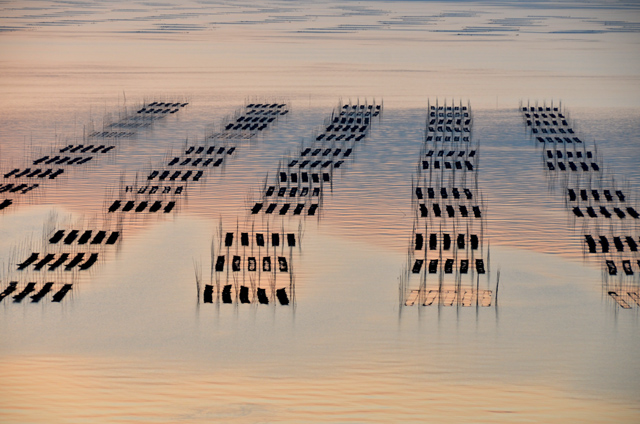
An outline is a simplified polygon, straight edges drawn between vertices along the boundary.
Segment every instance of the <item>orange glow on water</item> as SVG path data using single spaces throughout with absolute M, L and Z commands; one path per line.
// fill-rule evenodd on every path
M 562 423 L 637 422 L 640 412 L 629 403 L 579 396 L 547 385 L 506 383 L 451 383 L 434 376 L 430 378 L 402 376 L 380 370 L 363 369 L 337 370 L 329 375 L 277 376 L 254 369 L 221 369 L 214 360 L 196 368 L 180 365 L 114 358 L 68 357 L 4 358 L 0 371 L 0 417 L 6 422 L 54 423 L 91 422 L 134 422 L 149 421 L 159 423 L 184 422 L 256 422 L 267 421 L 290 422 L 467 422 L 486 423 L 531 422 Z

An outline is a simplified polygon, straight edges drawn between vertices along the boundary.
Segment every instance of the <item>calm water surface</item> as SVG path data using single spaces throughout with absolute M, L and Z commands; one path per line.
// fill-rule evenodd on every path
M 633 2 L 523 4 L 470 2 L 271 2 L 232 4 L 221 2 L 111 3 L 7 2 L 0 13 L 0 169 L 3 174 L 70 144 L 83 144 L 85 135 L 151 101 L 185 101 L 190 105 L 119 142 L 115 150 L 44 185 L 0 213 L 0 291 L 11 281 L 68 282 L 74 286 L 62 302 L 4 299 L 0 304 L 0 422 L 559 422 L 637 422 L 640 418 L 639 304 L 623 310 L 608 291 L 638 291 L 639 274 L 608 276 L 604 260 L 640 259 L 637 253 L 585 254 L 584 234 L 640 235 L 638 220 L 574 218 L 565 190 L 585 185 L 588 177 L 546 172 L 543 147 L 526 131 L 518 102 L 561 102 L 584 146 L 595 154 L 602 171 L 589 181 L 596 188 L 614 187 L 627 193 L 626 204 L 640 210 L 639 10 Z M 418 278 L 410 273 L 416 205 L 412 198 L 422 157 L 428 104 L 453 99 L 472 104 L 474 145 L 478 150 L 475 189 L 483 204 L 482 249 L 488 272 L 464 282 L 492 292 L 491 306 L 405 306 L 405 287 L 418 288 Z M 248 212 L 284 164 L 312 142 L 339 102 L 383 103 L 383 111 L 345 165 L 334 170 L 332 184 L 323 185 L 322 211 L 314 217 L 252 215 Z M 123 186 L 144 181 L 149 172 L 203 139 L 248 102 L 285 102 L 291 110 L 258 138 L 235 142 L 237 150 L 198 184 L 190 184 L 171 214 L 105 213 Z M 119 229 L 120 242 L 100 249 L 99 263 L 85 272 L 15 270 L 31 252 L 43 252 L 54 229 Z M 212 258 L 223 253 L 226 232 L 294 233 L 297 246 L 272 248 L 268 255 L 288 258 L 288 272 L 214 272 Z M 225 303 L 218 292 L 225 285 L 286 289 L 291 304 Z M 202 293 L 206 284 L 214 286 L 214 302 L 205 304 Z M 450 280 L 426 275 L 428 289 Z M 229 254 L 248 255 L 235 245 Z

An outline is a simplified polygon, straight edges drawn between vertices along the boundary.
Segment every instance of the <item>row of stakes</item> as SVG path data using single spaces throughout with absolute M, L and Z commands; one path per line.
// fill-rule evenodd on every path
M 260 213 L 269 214 L 286 215 L 290 212 L 296 216 L 304 215 L 313 216 L 321 208 L 324 186 L 333 184 L 334 169 L 338 169 L 351 158 L 358 142 L 362 141 L 369 133 L 373 118 L 379 117 L 383 109 L 381 104 L 357 104 L 343 104 L 334 109 L 311 146 L 302 147 L 298 154 L 286 160 L 286 169 L 282 164 L 276 172 L 276 181 L 270 185 L 265 184 L 260 200 L 254 203 L 250 210 L 254 216 Z M 342 142 L 341 146 L 334 146 L 337 141 Z
M 149 127 L 156 119 L 145 119 L 146 124 L 140 124 L 140 119 L 134 115 L 127 114 L 118 121 L 107 125 L 104 131 L 90 131 L 86 142 L 79 144 L 68 144 L 60 148 L 54 149 L 54 153 L 38 157 L 32 161 L 34 166 L 43 165 L 73 166 L 86 164 L 102 155 L 112 152 L 117 146 L 113 144 L 90 143 L 90 139 L 100 139 L 116 137 L 121 138 L 135 135 L 137 131 L 113 131 L 107 128 L 122 127 L 137 129 Z M 53 272 L 59 269 L 69 272 L 90 270 L 98 261 L 100 252 L 60 252 L 46 253 L 33 252 L 24 260 L 17 265 L 16 271 L 25 271 L 30 270 L 38 272 L 44 269 Z M 59 229 L 54 232 L 48 240 L 47 249 L 54 247 L 59 250 L 66 246 L 98 246 L 114 246 L 120 239 L 121 231 L 87 229 L 83 230 L 67 230 Z M 56 283 L 51 281 L 43 283 L 38 290 L 38 282 L 30 281 L 25 284 L 18 281 L 11 281 L 0 295 L 0 301 L 13 294 L 14 302 L 19 303 L 29 295 L 33 303 L 37 303 L 52 292 L 52 302 L 61 302 L 73 287 L 73 283 Z M 6 178 L 42 178 L 54 179 L 65 172 L 65 168 L 32 169 L 28 167 L 24 169 L 15 169 L 3 175 Z M 0 193 L 25 193 L 39 186 L 39 184 L 25 184 L 8 183 L 0 185 Z M 153 102 L 141 108 L 136 114 L 151 110 L 155 107 L 170 106 L 162 102 Z M 0 200 L 0 210 L 12 205 L 12 199 Z M 187 105 L 187 103 L 172 104 L 177 108 L 172 113 L 176 112 Z M 165 211 L 170 211 L 172 205 L 165 205 Z M 154 203 L 150 208 L 159 208 Z
M 464 287 L 461 278 L 474 270 L 476 277 L 487 272 L 483 255 L 475 256 L 481 246 L 483 233 L 469 233 L 469 226 L 482 225 L 482 209 L 474 192 L 478 190 L 466 185 L 466 172 L 476 178 L 478 150 L 471 147 L 473 117 L 469 105 L 436 101 L 435 106 L 429 103 L 423 148 L 417 179 L 418 185 L 413 184 L 412 203 L 416 208 L 412 245 L 409 254 L 410 267 L 400 280 L 401 306 L 421 305 L 426 306 L 492 306 L 492 290 L 480 290 L 479 285 Z M 438 275 L 438 288 L 430 289 L 426 285 L 428 274 Z M 411 275 L 419 276 L 418 288 L 411 288 Z M 446 275 L 455 278 L 454 284 L 444 283 Z M 451 218 L 451 220 L 433 220 L 433 218 Z M 456 231 L 466 228 L 464 233 Z M 479 223 L 474 224 L 474 219 L 478 219 Z M 445 171 L 451 171 L 447 176 Z M 460 173 L 463 177 L 457 178 Z
M 593 187 L 594 179 L 582 180 L 578 178 L 573 185 L 563 189 L 568 211 L 583 224 L 584 233 L 591 232 L 587 229 L 593 224 L 598 234 L 584 234 L 583 240 L 584 251 L 589 254 L 603 256 L 605 274 L 612 277 L 618 275 L 620 267 L 626 277 L 634 276 L 634 261 L 640 271 L 640 260 L 621 257 L 617 259 L 611 255 L 637 255 L 638 249 L 637 234 L 618 235 L 602 233 L 606 226 L 601 225 L 602 220 L 608 221 L 611 231 L 624 231 L 623 228 L 614 230 L 612 218 L 618 218 L 622 226 L 628 219 L 635 220 L 640 218 L 636 209 L 629 202 L 628 196 L 613 183 L 604 182 L 604 178 L 599 177 L 600 187 Z M 596 154 L 586 148 L 585 143 L 577 136 L 539 136 L 540 133 L 554 134 L 576 134 L 569 119 L 561 106 L 545 105 L 520 105 L 526 128 L 542 147 L 542 159 L 549 171 L 579 171 L 600 173 L 601 167 L 596 160 Z M 637 287 L 628 288 L 622 289 L 608 289 L 607 293 L 622 309 L 630 309 L 633 304 L 640 306 L 640 299 Z M 588 187 L 580 187 L 584 182 Z
M 271 185 L 265 184 L 262 190 L 261 199 L 250 208 L 250 216 L 262 213 L 267 217 L 274 215 L 315 215 L 321 204 L 324 186 L 333 183 L 333 170 L 340 167 L 351 158 L 356 146 L 356 142 L 363 140 L 368 134 L 372 119 L 379 116 L 382 110 L 382 105 L 344 104 L 335 109 L 325 123 L 320 133 L 314 136 L 315 142 L 310 146 L 301 148 L 298 155 L 288 158 L 278 169 L 275 174 L 275 182 Z M 223 303 L 232 303 L 232 291 L 238 303 L 255 303 L 256 298 L 259 304 L 269 304 L 268 288 L 281 305 L 288 305 L 291 300 L 286 287 L 276 288 L 276 270 L 282 273 L 288 273 L 290 295 L 295 294 L 293 270 L 286 257 L 282 255 L 262 256 L 262 268 L 258 263 L 260 259 L 253 250 L 254 246 L 267 249 L 267 242 L 262 233 L 255 233 L 255 242 L 247 232 L 241 232 L 238 247 L 249 249 L 249 253 L 245 252 L 218 254 L 211 269 L 217 274 L 227 271 L 227 278 L 234 278 L 233 284 L 223 284 L 220 293 L 220 283 L 204 285 L 203 297 L 204 303 L 212 303 L 214 298 L 221 299 Z M 266 289 L 255 282 L 256 278 L 253 273 L 257 271 L 274 274 Z M 238 282 L 235 273 L 248 272 L 247 277 L 252 286 Z M 230 249 L 233 244 L 233 233 L 227 233 L 224 239 L 224 248 Z M 276 248 L 281 245 L 278 233 L 273 233 L 270 247 Z M 296 246 L 294 233 L 287 233 L 287 243 L 290 249 Z M 277 267 L 273 266 L 272 261 L 277 261 Z M 254 301 L 251 300 L 250 292 L 254 295 Z

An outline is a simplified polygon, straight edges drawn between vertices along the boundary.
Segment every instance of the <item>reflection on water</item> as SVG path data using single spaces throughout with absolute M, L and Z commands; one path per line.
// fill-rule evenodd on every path
M 638 259 L 637 194 L 640 187 L 638 98 L 638 5 L 633 2 L 387 2 L 288 4 L 280 2 L 72 3 L 27 0 L 1 6 L 0 180 L 0 422 L 152 422 L 377 422 L 590 422 L 638 422 Z M 469 121 L 431 115 L 432 99 L 469 98 Z M 520 99 L 553 99 L 558 111 L 521 110 Z
M 168 169 L 170 161 L 204 158 L 214 141 L 177 136 L 177 128 L 213 119 L 204 106 L 193 102 L 185 110 L 186 122 L 165 120 L 162 132 L 138 136 L 134 157 L 109 170 L 108 178 L 97 168 L 93 186 L 59 193 L 57 199 L 98 191 L 97 201 L 87 200 L 86 216 L 32 212 L 27 206 L 5 212 L 3 252 L 25 245 L 11 262 L 13 270 L 32 253 L 73 253 L 87 245 L 100 258 L 88 271 L 73 271 L 75 285 L 60 305 L 42 300 L 37 304 L 2 300 L 4 355 L 78 355 L 91 358 L 107 355 L 125 360 L 134 354 L 151 360 L 149 375 L 106 363 L 104 371 L 140 380 L 141 399 L 110 378 L 100 382 L 116 402 L 124 396 L 153 404 L 142 416 L 170 414 L 163 406 L 172 395 L 186 401 L 177 405 L 178 420 L 197 408 L 197 400 L 187 400 L 180 393 L 199 386 L 205 398 L 230 393 L 209 410 L 223 403 L 241 404 L 249 392 L 262 403 L 269 390 L 274 416 L 288 418 L 281 405 L 291 402 L 298 411 L 289 421 L 321 421 L 331 407 L 336 421 L 365 420 L 365 416 L 378 413 L 383 421 L 393 415 L 425 417 L 424 404 L 446 409 L 447 402 L 436 394 L 449 391 L 452 397 L 468 396 L 467 414 L 495 422 L 494 410 L 516 410 L 525 416 L 539 417 L 530 402 L 546 404 L 556 416 L 575 417 L 561 407 L 569 401 L 597 416 L 629 419 L 637 384 L 627 376 L 637 365 L 623 353 L 635 351 L 636 338 L 618 336 L 635 332 L 637 309 L 620 314 L 611 308 L 611 296 L 600 297 L 600 273 L 571 259 L 582 256 L 582 239 L 563 238 L 562 228 L 572 231 L 563 194 L 531 207 L 531 197 L 544 198 L 549 185 L 541 175 L 543 152 L 525 147 L 529 136 L 519 133 L 514 151 L 499 135 L 523 128 L 517 110 L 474 110 L 470 141 L 425 140 L 425 111 L 387 108 L 370 133 L 332 174 L 333 189 L 322 190 L 322 215 L 295 215 L 293 206 L 285 215 L 250 212 L 273 184 L 273 196 L 284 202 L 294 186 L 302 190 L 300 170 L 294 185 L 288 165 L 303 152 L 331 155 L 343 146 L 324 146 L 315 127 L 327 113 L 324 108 L 295 108 L 278 128 L 245 145 L 226 140 L 223 164 L 196 185 L 189 181 L 178 209 L 157 215 L 147 211 L 107 212 L 117 194 L 123 202 L 163 194 L 146 181 L 149 169 Z M 398 320 L 398 273 L 408 275 L 407 294 L 424 286 L 420 306 L 402 307 L 402 320 Z M 8 365 L 0 369 L 4 376 L 16 375 L 11 394 L 41 382 L 24 368 Z M 360 416 L 344 400 L 361 403 L 375 395 L 390 414 L 367 408 Z M 51 367 L 73 393 L 75 370 Z M 239 421 L 270 416 L 262 409 L 246 409 Z M 110 411 L 99 401 L 89 408 L 97 418 Z M 498 267 L 501 271 L 499 308 L 495 300 Z M 91 247 L 97 231 L 105 231 L 103 242 Z M 607 397 L 607 404 L 590 404 L 591 396 Z M 539 253 L 552 247 L 562 253 L 556 257 Z M 417 258 L 423 260 L 419 275 L 411 272 Z M 407 243 L 409 236 L 413 256 L 407 269 Z M 32 275 L 45 272 L 56 256 L 39 271 L 26 267 Z M 113 246 L 105 243 L 114 231 L 120 234 Z M 157 374 L 164 368 L 176 369 L 173 377 Z M 479 274 L 475 259 L 482 259 L 486 274 Z M 429 274 L 429 263 L 437 258 L 437 273 Z M 299 142 L 299 132 L 312 135 L 310 142 Z M 134 171 L 142 169 L 143 184 L 136 183 Z M 237 370 L 230 376 L 219 375 L 222 367 Z M 422 250 L 416 250 L 416 234 L 422 234 Z M 30 420 L 42 410 L 24 409 Z M 468 260 L 468 274 L 461 273 L 461 260 Z M 494 397 L 483 396 L 488 386 L 496 389 Z M 41 281 L 28 296 L 35 295 L 47 281 Z M 529 249 L 511 247 L 514 238 Z M 64 399 L 55 399 L 64 411 L 69 410 Z M 89 229 L 92 240 L 78 244 Z M 279 182 L 281 169 L 287 172 L 287 182 Z M 316 389 L 305 391 L 309 381 L 317 382 Z M 277 294 L 284 288 L 288 305 Z M 12 394 L 11 405 L 24 405 Z M 2 291 L 12 282 L 2 277 Z M 189 363 L 173 362 L 177 358 L 189 358 Z M 353 388 L 337 393 L 334 386 Z M 65 274 L 63 265 L 51 273 Z M 217 380 L 230 391 L 218 390 Z M 287 197 L 277 195 L 284 185 Z M 225 263 L 216 271 L 220 256 Z

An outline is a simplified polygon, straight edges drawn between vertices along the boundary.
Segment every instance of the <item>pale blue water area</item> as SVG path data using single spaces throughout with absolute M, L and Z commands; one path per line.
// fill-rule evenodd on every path
M 235 3 L 201 2 L 10 2 L 0 5 L 0 184 L 41 184 L 26 194 L 4 190 L 0 199 L 14 202 L 0 212 L 0 293 L 16 280 L 18 288 L 0 302 L 0 422 L 635 422 L 639 421 L 639 256 L 625 236 L 640 244 L 640 224 L 626 208 L 640 211 L 639 9 L 634 2 L 284 2 Z M 38 168 L 32 161 L 78 143 L 116 146 L 83 165 L 59 165 L 66 171 L 56 179 L 3 176 L 14 168 Z M 245 111 L 247 103 L 285 103 L 288 111 L 251 140 L 203 140 Z M 554 102 L 583 143 L 540 143 L 527 127 L 520 107 Z M 471 105 L 470 142 L 426 142 L 431 104 Z M 345 105 L 381 105 L 361 141 L 315 141 Z M 319 177 L 306 197 L 276 196 L 279 187 L 303 187 L 303 183 L 279 180 L 306 147 L 331 150 L 329 167 L 315 166 Z M 146 128 L 116 128 L 136 134 L 118 139 L 89 137 L 154 102 L 189 103 Z M 16 267 L 32 253 L 97 255 L 97 262 L 87 270 L 56 268 Z M 165 181 L 172 194 L 136 194 L 154 170 L 204 170 L 200 181 Z M 196 157 L 185 151 L 196 145 L 236 147 L 218 166 L 166 165 L 173 157 Z M 119 232 L 115 244 L 49 243 L 56 230 Z M 449 151 L 464 151 L 474 170 L 433 169 Z M 559 162 L 590 152 L 599 169 L 559 171 Z M 117 199 L 150 202 L 144 212 L 106 212 Z M 172 212 L 147 212 L 155 200 L 177 202 Z M 453 186 L 472 190 L 473 200 L 452 200 Z M 436 200 L 415 198 L 417 186 L 435 188 Z M 482 217 L 463 217 L 459 205 L 479 206 Z M 30 297 L 51 281 L 54 289 L 36 302 Z M 567 189 L 584 190 L 588 200 L 570 200 Z M 13 298 L 31 282 L 37 288 L 18 302 Z M 65 283 L 73 287 L 59 303 L 52 300 Z M 595 237 L 597 253 L 590 253 L 584 235 Z M 609 237 L 609 252 L 602 252 L 599 235 Z M 609 275 L 606 260 L 617 263 L 617 275 Z M 443 269 L 448 258 L 455 258 L 451 275 Z M 416 250 L 416 233 L 424 234 L 424 246 Z M 278 214 L 285 201 L 293 205 L 286 215 Z M 479 237 L 479 249 L 471 248 L 471 234 Z M 302 215 L 292 215 L 299 202 L 305 203 Z M 629 261 L 633 275 L 625 274 L 622 261 Z M 279 205 L 271 215 L 264 212 L 273 201 Z M 316 215 L 306 214 L 312 204 L 320 204 Z M 235 234 L 230 247 L 224 246 L 227 233 Z M 221 272 L 215 269 L 221 255 L 226 261 Z M 250 270 L 249 258 L 257 258 L 257 271 Z M 429 247 L 431 233 L 437 238 L 437 249 Z M 486 272 L 481 274 L 474 260 L 481 259 Z M 586 215 L 578 218 L 572 211 L 577 205 Z M 265 203 L 257 214 L 250 213 L 256 203 Z M 442 218 L 433 211 L 436 201 L 442 208 Z M 604 190 L 612 190 L 613 200 L 604 200 Z M 451 203 L 457 218 L 446 218 Z M 420 203 L 431 209 L 421 218 Z M 265 235 L 265 246 L 260 246 L 256 234 Z M 622 252 L 613 242 L 621 236 Z M 411 272 L 422 257 L 421 270 Z

